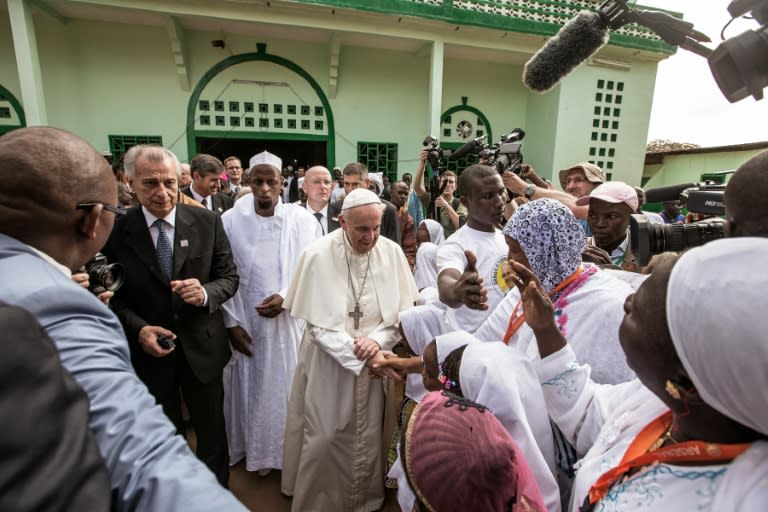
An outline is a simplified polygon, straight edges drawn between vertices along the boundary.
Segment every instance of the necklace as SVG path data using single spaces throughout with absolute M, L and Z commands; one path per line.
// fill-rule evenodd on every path
M 345 244 L 345 257 L 348 269 L 348 273 L 349 283 L 353 292 L 353 297 L 355 300 L 355 306 L 354 310 L 348 313 L 348 316 L 354 318 L 354 328 L 358 330 L 360 318 L 364 315 L 363 314 L 360 309 L 359 302 L 363 292 L 370 269 L 370 250 L 367 255 L 367 267 L 359 293 L 355 292 L 354 284 L 352 279 L 351 270 L 351 265 Z
M 663 446 L 668 441 L 672 444 L 678 444 L 678 442 L 673 438 L 671 434 L 673 425 L 671 423 L 666 430 L 651 446 L 648 450 L 649 453 L 657 450 Z

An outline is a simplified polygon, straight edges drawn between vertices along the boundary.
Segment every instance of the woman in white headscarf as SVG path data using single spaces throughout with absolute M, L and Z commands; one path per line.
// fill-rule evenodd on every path
M 436 288 L 437 278 L 437 269 L 436 258 L 437 250 L 444 240 L 443 227 L 437 222 L 430 219 L 426 219 L 418 226 L 416 234 L 417 244 L 416 263 L 414 269 L 414 278 L 416 282 L 417 289 L 421 290 L 428 287 Z
M 544 399 L 534 367 L 527 357 L 516 350 L 511 350 L 501 342 L 481 343 L 469 333 L 458 331 L 437 337 L 435 342 L 440 374 L 438 380 L 445 389 L 488 407 L 499 420 L 519 446 L 535 477 L 548 511 L 556 512 L 561 509 L 561 496 L 555 476 L 555 451 L 552 432 L 547 411 L 542 405 Z
M 589 368 L 581 364 L 554 321 L 552 301 L 531 271 L 516 263 L 512 265 L 518 276 L 511 278 L 522 293 L 526 321 L 535 333 L 541 360 L 535 362 L 549 414 L 584 457 L 578 463 L 569 510 L 652 511 L 664 510 L 733 511 L 768 510 L 768 371 L 768 345 L 762 320 L 768 276 L 763 267 L 768 255 L 768 238 L 737 238 L 714 241 L 686 253 L 678 259 L 673 254 L 659 257 L 648 280 L 625 302 L 626 315 L 620 327 L 620 339 L 628 362 L 639 378 L 617 386 L 597 385 L 590 377 Z
M 586 247 L 586 238 L 578 222 L 569 209 L 560 202 L 548 199 L 539 199 L 520 206 L 507 223 L 503 231 L 509 250 L 509 257 L 531 269 L 542 284 L 555 305 L 555 319 L 581 362 L 591 365 L 593 379 L 598 382 L 612 384 L 628 381 L 635 376 L 627 366 L 618 341 L 618 327 L 623 317 L 623 302 L 633 290 L 628 284 L 609 275 L 596 266 L 581 261 L 581 255 Z M 538 356 L 532 330 L 525 324 L 519 293 L 513 288 L 474 334 L 483 341 L 503 341 L 534 358 Z

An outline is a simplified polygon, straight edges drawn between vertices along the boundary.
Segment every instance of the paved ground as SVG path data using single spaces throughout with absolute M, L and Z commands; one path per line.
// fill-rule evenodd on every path
M 291 500 L 280 493 L 280 471 L 273 471 L 265 477 L 260 477 L 254 472 L 246 472 L 244 462 L 242 462 L 231 468 L 229 488 L 251 511 L 270 512 L 290 512 Z M 399 512 L 400 508 L 397 504 L 394 494 L 388 493 L 382 512 Z

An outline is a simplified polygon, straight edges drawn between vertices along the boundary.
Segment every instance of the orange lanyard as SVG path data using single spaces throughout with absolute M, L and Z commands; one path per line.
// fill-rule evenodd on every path
M 521 292 L 521 299 L 517 304 L 513 310 L 508 327 L 503 340 L 505 344 L 509 344 L 510 339 L 522 325 L 525 319 L 524 313 L 517 314 L 522 302 L 522 290 Z M 549 294 L 550 297 L 553 297 L 572 283 L 578 278 L 583 268 L 579 267 L 576 271 L 555 287 Z
M 610 488 L 619 480 L 632 469 L 656 463 L 675 462 L 727 462 L 737 457 L 750 447 L 752 443 L 736 444 L 727 444 L 709 443 L 701 441 L 689 441 L 663 447 L 651 452 L 648 451 L 667 430 L 672 421 L 672 412 L 668 411 L 646 426 L 635 438 L 626 451 L 619 465 L 603 474 L 590 489 L 587 498 L 590 505 L 594 505 L 605 496 Z

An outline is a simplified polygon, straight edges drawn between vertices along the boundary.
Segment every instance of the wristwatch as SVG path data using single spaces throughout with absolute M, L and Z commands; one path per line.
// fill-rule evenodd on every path
M 533 196 L 535 192 L 537 187 L 535 185 L 531 184 L 526 187 L 526 188 L 523 193 L 524 197 L 530 200 Z

